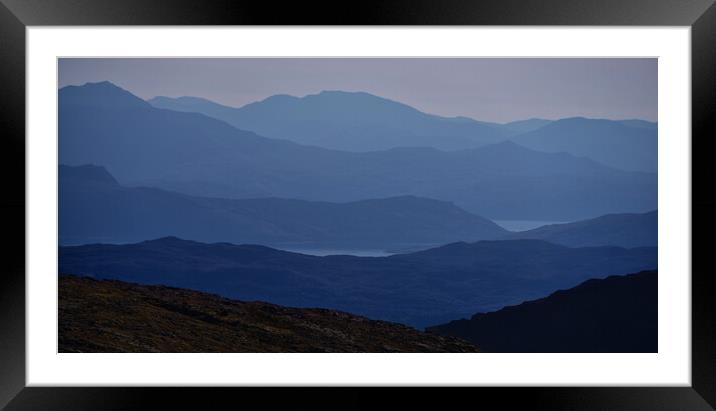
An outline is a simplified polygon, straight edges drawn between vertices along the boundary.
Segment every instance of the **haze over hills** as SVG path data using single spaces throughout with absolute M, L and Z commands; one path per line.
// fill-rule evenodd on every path
M 482 351 L 492 352 L 658 352 L 658 279 L 656 271 L 646 271 L 624 276 L 613 276 L 603 279 L 591 279 L 571 289 L 557 291 L 547 297 L 504 308 L 498 311 L 476 314 L 469 319 L 456 320 L 445 324 L 429 327 L 427 331 L 441 335 L 462 338 L 479 345 Z
M 378 257 L 332 256 L 320 257 L 293 253 L 256 245 L 236 245 L 225 243 L 205 244 L 171 237 L 125 245 L 92 245 L 59 247 L 59 272 L 148 284 L 160 284 L 216 293 L 229 298 L 265 301 L 286 306 L 331 308 L 369 317 L 422 327 L 464 317 L 478 311 L 487 311 L 546 295 L 556 289 L 575 286 L 586 279 L 656 268 L 658 249 L 605 247 L 570 248 L 536 240 L 486 241 L 471 243 L 455 243 L 417 253 Z
M 207 242 L 249 243 L 275 246 L 389 248 L 421 245 L 426 246 L 457 241 L 473 241 L 500 237 L 508 233 L 491 221 L 469 213 L 447 202 L 409 196 L 336 203 L 270 198 L 236 200 L 197 197 L 159 189 L 142 187 L 134 188 L 121 186 L 103 167 L 86 165 L 74 167 L 61 165 L 59 169 L 59 237 L 61 245 L 93 243 L 124 243 L 169 236 Z
M 656 172 L 658 164 L 658 132 L 656 124 L 638 120 L 613 121 L 609 120 L 576 117 L 554 121 L 544 126 L 517 136 L 511 137 L 513 141 L 523 146 L 545 152 L 566 152 L 576 156 L 586 156 L 606 165 L 624 170 L 651 172 Z
M 58 89 L 58 214 L 60 294 L 59 348 L 65 352 L 472 352 L 476 349 L 499 352 L 656 352 L 656 272 L 658 262 L 658 124 L 636 118 L 656 118 L 656 61 L 567 60 L 443 61 L 450 80 L 434 83 L 438 66 L 400 59 L 382 68 L 383 58 L 363 62 L 313 59 L 305 66 L 296 59 L 206 60 L 120 60 L 62 59 L 59 84 L 74 84 L 89 78 L 115 78 L 143 95 L 186 93 L 211 96 L 219 101 L 250 101 L 277 92 L 300 94 L 329 87 L 377 92 L 327 90 L 301 97 L 279 94 L 236 108 L 198 97 L 156 97 L 147 101 L 107 81 Z M 414 108 L 424 106 L 437 113 L 468 113 L 475 118 L 434 115 Z M 626 119 L 562 118 L 576 113 Z M 153 73 L 171 74 L 163 81 L 147 81 Z M 516 119 L 503 124 L 482 121 L 478 118 Z M 376 94 L 416 103 L 415 107 Z
M 302 144 L 349 151 L 373 151 L 401 147 L 430 147 L 447 150 L 471 148 L 502 141 L 512 133 L 498 124 L 482 122 L 463 117 L 448 118 L 424 113 L 404 104 L 363 92 L 325 91 L 303 97 L 275 95 L 239 108 L 227 107 L 205 99 L 196 97 L 182 97 L 178 98 L 158 97 L 148 100 L 155 107 L 187 112 L 198 112 L 224 121 L 238 128 L 252 131 L 267 137 L 284 139 Z
M 650 246 L 656 247 L 658 243 L 658 211 L 652 211 L 647 213 L 637 214 L 613 214 L 602 216 L 592 219 L 579 221 L 571 223 L 548 225 L 531 230 L 507 234 L 504 239 L 538 239 L 572 247 L 580 247 L 613 245 L 628 248 Z
M 58 352 L 477 352 L 476 347 L 458 339 L 424 333 L 400 324 L 374 320 L 334 310 L 284 307 L 266 303 L 228 300 L 215 295 L 188 290 L 158 286 L 145 286 L 116 281 L 99 281 L 88 278 L 61 275 L 59 279 L 58 305 L 59 309 L 58 340 Z
M 630 171 L 657 172 L 657 124 L 641 120 L 611 120 L 576 117 L 557 120 L 533 119 L 515 121 L 504 124 L 482 122 L 463 117 L 449 118 L 426 114 L 404 104 L 362 92 L 325 91 L 300 98 L 286 95 L 278 95 L 238 108 L 228 107 L 199 97 L 156 97 L 148 101 L 156 107 L 185 112 L 197 112 L 226 122 L 238 128 L 253 131 L 264 136 L 327 148 L 351 151 L 373 151 L 399 147 L 429 147 L 444 150 L 469 149 L 503 141 L 508 138 L 526 147 L 545 152 L 566 152 L 580 157 L 585 156 L 612 167 Z
M 207 197 L 242 198 L 277 197 L 319 201 L 344 202 L 409 195 L 449 201 L 470 212 L 494 219 L 524 219 L 566 221 L 619 212 L 644 212 L 656 208 L 656 174 L 625 172 L 604 166 L 591 160 L 562 153 L 548 154 L 527 149 L 512 143 L 502 143 L 477 149 L 446 152 L 428 148 L 402 148 L 362 153 L 344 152 L 300 145 L 287 141 L 267 138 L 235 128 L 226 123 L 200 114 L 158 109 L 107 82 L 62 88 L 59 93 L 60 162 L 69 165 L 102 164 L 123 184 L 152 186 Z

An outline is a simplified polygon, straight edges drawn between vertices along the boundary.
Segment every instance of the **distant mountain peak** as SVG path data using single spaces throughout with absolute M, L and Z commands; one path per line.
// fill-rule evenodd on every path
M 362 91 L 330 90 L 322 90 L 316 93 L 310 93 L 301 97 L 285 94 L 278 94 L 270 96 L 260 101 L 247 104 L 245 107 L 259 106 L 269 104 L 288 104 L 292 105 L 313 103 L 322 106 L 329 103 L 332 110 L 345 111 L 363 110 L 368 109 L 375 110 L 389 108 L 406 111 L 418 114 L 428 115 L 409 105 L 384 97 Z
M 87 82 L 82 85 L 71 85 L 63 87 L 59 90 L 108 90 L 117 91 L 128 92 L 120 87 L 109 81 L 100 81 L 98 82 Z
M 326 90 L 323 90 L 315 94 L 322 95 L 329 95 L 333 94 L 338 95 L 371 95 L 370 93 L 359 91 L 349 91 L 334 89 L 330 89 Z
M 156 98 L 149 100 L 155 107 L 179 111 L 197 112 L 226 122 L 241 130 L 249 130 L 266 137 L 293 141 L 300 144 L 347 151 L 367 152 L 384 150 L 396 147 L 432 147 L 444 150 L 472 148 L 498 141 L 515 132 L 501 128 L 500 124 L 481 122 L 465 117 L 448 117 L 427 113 L 402 102 L 363 91 L 322 90 L 301 96 L 278 94 L 238 107 L 231 107 L 204 99 Z
M 90 87 L 104 87 L 119 88 L 118 86 L 111 82 L 106 80 L 102 81 L 96 82 L 88 82 L 83 86 Z
M 409 105 L 384 97 L 362 91 L 327 90 L 324 90 L 316 94 L 310 94 L 305 96 L 304 99 L 326 98 L 331 99 L 337 99 L 359 101 L 367 103 L 374 103 L 391 106 L 415 112 L 421 112 L 417 109 Z
M 212 103 L 217 104 L 203 97 L 187 96 L 172 97 L 166 96 L 156 96 L 148 100 L 150 103 L 166 101 L 192 102 Z
M 267 97 L 262 100 L 258 101 L 258 103 L 263 102 L 271 102 L 290 101 L 294 101 L 300 99 L 299 97 L 287 94 L 281 93 L 282 94 L 278 94 L 272 95 Z
M 152 106 L 149 103 L 126 90 L 109 81 L 103 81 L 99 82 L 89 82 L 79 86 L 74 85 L 62 87 L 59 91 L 60 107 L 67 105 L 82 105 L 90 107 L 107 107 L 122 108 L 137 107 L 148 108 Z

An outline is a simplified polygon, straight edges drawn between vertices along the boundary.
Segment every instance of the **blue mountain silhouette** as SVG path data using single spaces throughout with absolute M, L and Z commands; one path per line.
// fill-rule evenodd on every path
M 538 239 L 573 247 L 614 245 L 628 248 L 658 245 L 658 211 L 650 212 L 637 214 L 631 213 L 606 215 L 591 219 L 561 224 L 552 224 L 526 231 L 508 234 L 505 239 Z
M 255 243 L 278 246 L 325 248 L 398 248 L 420 246 L 424 247 L 462 240 L 471 241 L 501 237 L 507 232 L 491 221 L 469 213 L 447 202 L 410 196 L 365 200 L 346 203 L 336 203 L 270 198 L 232 200 L 191 196 L 155 188 L 121 186 L 104 168 L 96 166 L 59 166 L 59 236 L 61 244 L 79 244 L 95 242 L 126 243 L 167 236 L 177 236 L 187 239 L 210 242 Z
M 423 146 L 449 150 L 453 149 L 472 148 L 501 141 L 510 135 L 509 131 L 501 128 L 499 124 L 482 122 L 462 117 L 449 118 L 428 114 L 404 104 L 363 92 L 324 91 L 302 97 L 277 95 L 237 108 L 227 107 L 205 99 L 193 97 L 170 98 L 166 97 L 156 97 L 148 101 L 156 107 L 189 112 L 198 112 L 227 122 L 241 129 L 250 130 L 264 136 L 289 140 L 302 144 L 318 146 L 326 148 L 353 151 L 368 151 L 383 150 L 396 147 L 418 147 Z
M 78 87 L 64 88 L 59 91 L 59 162 L 68 165 L 101 164 L 122 184 L 152 186 L 200 196 L 232 198 L 280 197 L 317 201 L 344 202 L 409 195 L 449 201 L 470 212 L 493 219 L 525 219 L 567 221 L 613 213 L 644 212 L 657 208 L 657 179 L 654 173 L 625 172 L 564 153 L 542 153 L 508 142 L 467 150 L 446 152 L 430 148 L 402 148 L 362 153 L 347 152 L 300 145 L 288 141 L 263 137 L 201 114 L 155 108 L 110 83 L 96 83 Z
M 653 172 L 657 171 L 658 153 L 657 124 L 636 120 L 616 121 L 600 119 L 589 119 L 577 117 L 555 121 L 535 130 L 513 137 L 513 141 L 526 147 L 545 152 L 565 152 L 578 156 L 587 156 L 603 164 L 624 170 Z
M 333 308 L 365 316 L 423 327 L 545 296 L 556 289 L 572 287 L 589 278 L 600 278 L 612 274 L 624 274 L 657 267 L 657 251 L 655 247 L 626 249 L 617 247 L 570 248 L 536 240 L 482 241 L 471 243 L 459 242 L 420 252 L 382 257 L 331 256 L 319 257 L 282 251 L 259 245 L 208 244 L 170 237 L 133 244 L 59 247 L 59 271 L 63 273 L 150 284 L 161 284 L 210 292 L 242 300 L 261 300 L 288 306 Z

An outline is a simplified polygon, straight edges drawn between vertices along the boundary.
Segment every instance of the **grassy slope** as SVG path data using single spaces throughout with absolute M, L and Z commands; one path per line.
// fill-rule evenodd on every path
M 59 352 L 473 352 L 477 349 L 470 344 L 454 338 L 427 334 L 400 324 L 373 320 L 343 312 L 325 309 L 305 309 L 291 308 L 260 302 L 245 302 L 226 299 L 210 294 L 183 289 L 160 286 L 145 286 L 117 281 L 104 281 L 72 276 L 61 276 L 59 282 Z

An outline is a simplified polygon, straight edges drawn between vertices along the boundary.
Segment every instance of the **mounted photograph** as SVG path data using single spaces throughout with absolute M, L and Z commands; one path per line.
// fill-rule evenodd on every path
M 358 58 L 84 58 L 57 58 L 58 173 L 58 353 L 379 353 L 658 353 L 658 153 L 658 58 L 452 58 L 444 57 Z

